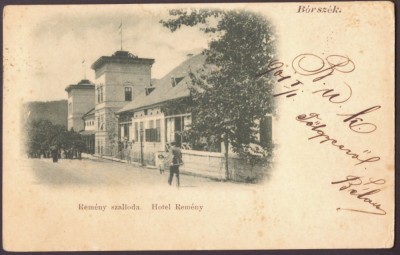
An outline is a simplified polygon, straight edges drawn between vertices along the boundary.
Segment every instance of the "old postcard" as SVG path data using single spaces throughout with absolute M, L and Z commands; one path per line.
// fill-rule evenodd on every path
M 85 251 L 160 250 L 378 248 L 391 248 L 394 242 L 394 9 L 393 2 L 366 2 L 187 4 L 79 5 L 40 5 L 8 6 L 4 8 L 3 161 L 3 247 L 9 251 Z

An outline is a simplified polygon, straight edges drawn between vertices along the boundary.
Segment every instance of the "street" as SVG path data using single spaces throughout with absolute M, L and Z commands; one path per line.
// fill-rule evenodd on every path
M 162 175 L 158 169 L 153 169 L 145 167 L 140 167 L 129 164 L 123 163 L 97 158 L 86 159 L 81 160 L 61 159 L 56 163 L 53 163 L 51 159 L 25 159 L 33 172 L 34 183 L 39 184 L 55 186 L 59 186 L 76 185 L 80 186 L 103 185 L 110 186 L 119 185 L 123 186 L 130 185 L 141 185 L 168 186 L 167 180 L 169 176 L 169 171 L 165 171 Z M 205 186 L 208 187 L 216 185 L 245 185 L 213 180 L 206 178 L 182 174 L 180 176 L 181 188 L 192 188 Z M 176 178 L 174 175 L 173 186 L 176 186 Z
M 123 250 L 138 249 L 153 249 L 155 243 L 160 244 L 163 249 L 169 249 L 170 245 L 186 238 L 188 234 L 198 230 L 202 236 L 208 236 L 209 230 L 198 227 L 194 230 L 192 222 L 199 226 L 211 226 L 216 235 L 223 236 L 227 232 L 238 233 L 242 228 L 242 223 L 248 219 L 261 216 L 256 214 L 257 210 L 249 214 L 251 208 L 261 208 L 260 190 L 265 188 L 260 185 L 219 181 L 181 174 L 181 186 L 177 189 L 175 178 L 172 187 L 168 185 L 168 172 L 162 174 L 156 169 L 142 168 L 129 164 L 100 159 L 60 159 L 56 164 L 50 159 L 32 159 L 21 157 L 13 161 L 12 165 L 3 174 L 6 181 L 3 186 L 7 193 L 3 200 L 4 216 L 7 220 L 3 225 L 7 233 L 19 233 L 14 236 L 8 235 L 7 242 L 25 246 L 31 250 L 42 250 L 43 244 L 50 245 L 50 249 L 69 250 L 74 246 L 84 250 L 99 250 L 113 245 Z M 188 249 L 192 244 L 201 248 L 202 242 L 193 237 L 186 242 Z M 249 222 L 256 238 L 259 221 Z M 147 243 L 136 236 L 144 236 Z M 104 210 L 93 210 L 88 208 L 104 208 Z M 112 208 L 123 208 L 117 210 Z

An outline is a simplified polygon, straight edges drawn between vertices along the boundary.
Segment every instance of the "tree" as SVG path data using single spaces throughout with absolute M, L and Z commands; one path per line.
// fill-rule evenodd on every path
M 259 126 L 258 121 L 274 111 L 273 88 L 273 83 L 270 77 L 260 75 L 274 56 L 274 38 L 272 26 L 263 16 L 252 12 L 234 10 L 226 11 L 218 10 L 196 9 L 186 10 L 170 10 L 171 19 L 159 21 L 173 32 L 183 26 L 198 26 L 204 33 L 214 35 L 207 49 L 202 53 L 206 55 L 206 66 L 201 72 L 190 72 L 193 84 L 191 88 L 191 98 L 194 104 L 192 111 L 193 116 L 192 131 L 194 135 L 210 137 L 214 136 L 219 142 L 223 142 L 225 149 L 225 172 L 229 180 L 228 153 L 230 143 L 233 151 L 244 157 L 254 158 L 249 152 L 249 144 L 258 142 L 256 136 Z
M 109 154 L 114 157 L 113 153 L 116 148 L 116 155 L 119 151 L 118 144 L 118 120 L 115 114 L 112 110 L 109 110 L 106 114 L 106 120 L 107 118 L 105 129 L 106 131 L 109 144 L 107 147 L 109 148 L 105 154 Z
M 50 144 L 50 139 L 49 135 L 52 131 L 52 125 L 50 121 L 46 120 L 40 120 L 35 120 L 29 121 L 25 123 L 26 139 L 26 147 L 27 151 L 31 156 L 36 155 L 34 156 L 39 156 L 43 151 L 49 148 Z
M 45 151 L 50 149 L 51 146 L 56 146 L 57 148 L 70 149 L 76 149 L 80 151 L 84 150 L 85 144 L 81 135 L 76 132 L 72 129 L 68 131 L 65 126 L 59 125 L 53 125 L 50 121 L 41 119 L 29 121 L 25 123 L 26 139 L 26 151 L 32 156 L 36 155 L 37 156 Z

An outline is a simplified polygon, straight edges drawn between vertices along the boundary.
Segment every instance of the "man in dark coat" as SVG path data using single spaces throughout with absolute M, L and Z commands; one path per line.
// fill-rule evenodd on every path
M 58 150 L 56 146 L 51 146 L 51 153 L 53 161 L 54 162 L 58 162 Z
M 177 184 L 178 188 L 180 186 L 179 171 L 179 166 L 183 164 L 182 158 L 182 154 L 180 148 L 178 147 L 177 146 L 175 142 L 171 142 L 170 155 L 171 160 L 170 167 L 170 175 L 168 181 L 169 185 L 171 185 L 174 174 L 176 175 L 177 180 Z

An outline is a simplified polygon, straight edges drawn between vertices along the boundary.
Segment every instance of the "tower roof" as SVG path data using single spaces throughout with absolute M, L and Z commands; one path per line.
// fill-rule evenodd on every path
M 90 80 L 84 79 L 82 80 L 76 84 L 72 84 L 68 85 L 65 89 L 65 91 L 69 92 L 73 89 L 94 89 L 95 87 L 95 86 Z
M 109 63 L 142 63 L 146 64 L 151 65 L 153 64 L 155 60 L 154 59 L 146 58 L 140 58 L 137 56 L 127 51 L 117 51 L 111 56 L 102 56 L 94 62 L 91 66 L 92 69 L 95 70 L 102 67 L 104 64 Z

